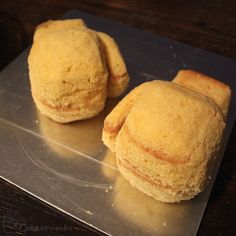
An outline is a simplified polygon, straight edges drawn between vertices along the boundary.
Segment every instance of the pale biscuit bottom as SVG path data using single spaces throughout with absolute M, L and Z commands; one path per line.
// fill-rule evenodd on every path
M 178 196 L 177 193 L 172 190 L 168 186 L 164 186 L 165 184 L 160 182 L 156 182 L 152 180 L 151 181 L 151 177 L 147 176 L 133 168 L 132 166 L 119 159 L 118 158 L 117 163 L 119 170 L 124 177 L 125 178 L 135 187 L 142 192 L 158 200 L 163 202 L 170 203 L 179 202 L 183 200 L 188 200 L 194 197 L 196 195 L 184 195 Z
M 69 107 L 65 108 L 66 109 L 57 106 L 53 107 L 53 106 L 48 104 L 44 101 L 40 100 L 37 96 L 35 96 L 33 92 L 32 95 L 38 109 L 42 114 L 47 116 L 59 123 L 67 123 L 78 120 L 88 119 L 93 117 L 97 115 L 104 109 L 105 105 L 105 100 L 102 100 L 98 103 L 97 103 L 92 106 L 83 106 L 74 109 Z

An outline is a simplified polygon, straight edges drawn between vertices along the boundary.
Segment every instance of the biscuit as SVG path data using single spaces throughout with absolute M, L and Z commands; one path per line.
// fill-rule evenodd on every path
M 180 70 L 177 75 L 172 81 L 176 83 L 205 95 L 212 98 L 220 107 L 225 117 L 227 116 L 228 110 L 231 94 L 231 90 L 229 86 L 219 81 L 195 71 L 191 70 Z
M 36 40 L 43 35 L 49 33 L 60 30 L 63 30 L 71 28 L 80 28 L 78 29 L 84 28 L 88 28 L 82 19 L 68 19 L 66 20 L 49 20 L 38 25 L 36 28 L 34 35 L 34 41 Z
M 105 59 L 101 49 L 100 42 L 96 34 L 92 30 L 76 29 L 69 29 L 65 30 L 55 31 L 52 33 L 45 34 L 38 40 L 36 40 L 32 46 L 28 60 L 32 95 L 37 106 L 41 113 L 60 123 L 65 123 L 77 120 L 86 119 L 96 116 L 104 107 L 107 95 L 107 82 L 108 74 Z
M 175 83 L 164 81 L 154 81 L 145 83 L 131 91 L 113 110 L 105 119 L 103 133 L 103 141 L 112 151 L 116 153 L 118 166 L 121 173 L 130 183 L 143 192 L 163 202 L 177 202 L 192 198 L 204 189 L 207 181 L 207 166 L 219 149 L 225 124 L 223 115 L 219 106 L 210 98 L 179 85 Z
M 116 43 L 114 39 L 108 35 L 104 33 L 100 32 L 97 32 L 97 34 L 100 39 L 102 43 L 108 68 L 109 73 L 108 84 L 108 96 L 111 97 L 116 97 L 122 94 L 128 86 L 129 78 L 126 66 L 124 60 Z
M 128 85 L 129 78 L 125 64 L 116 42 L 111 37 L 104 33 L 89 30 L 82 19 L 71 19 L 69 20 L 50 20 L 39 25 L 36 29 L 34 36 L 34 42 L 28 60 L 32 95 L 37 107 L 43 114 L 60 123 L 66 123 L 77 120 L 87 119 L 96 116 L 103 108 L 107 97 L 116 97 L 122 94 Z

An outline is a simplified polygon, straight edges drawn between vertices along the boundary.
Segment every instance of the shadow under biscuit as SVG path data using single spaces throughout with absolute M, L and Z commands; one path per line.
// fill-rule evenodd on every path
M 62 124 L 58 123 L 43 115 L 39 112 L 37 113 L 40 131 L 45 138 L 47 145 L 61 157 L 68 158 L 81 157 L 85 155 L 95 158 L 104 150 L 104 146 L 101 140 L 102 136 L 103 122 L 106 116 L 117 103 L 119 99 L 108 99 L 105 107 L 103 111 L 97 116 L 91 119 L 74 122 L 67 124 Z
M 164 203 L 157 200 L 141 192 L 131 185 L 120 173 L 117 166 L 116 161 L 116 154 L 107 149 L 103 159 L 102 172 L 104 176 L 114 183 L 113 193 L 112 198 L 112 205 L 119 215 L 123 217 L 127 224 L 131 224 L 135 227 L 140 227 L 140 231 L 141 230 L 150 234 L 157 235 L 180 235 L 184 231 L 186 227 L 184 223 L 190 216 L 191 218 L 192 201 L 184 201 L 180 203 Z
M 190 215 L 189 206 L 191 203 L 191 201 L 180 203 L 172 204 L 174 203 L 163 203 L 148 196 L 144 194 L 129 184 L 129 182 L 120 175 L 116 180 L 114 191 L 113 201 L 114 209 L 116 209 L 119 214 L 131 223 L 139 227 L 144 231 L 149 233 L 161 235 L 180 235 L 181 232 L 183 232 L 183 228 L 187 226 L 183 223 Z
M 111 152 L 108 148 L 105 153 L 103 161 L 102 170 L 103 175 L 111 181 L 115 181 L 116 179 L 120 174 L 120 173 L 117 166 L 116 161 L 116 157 L 115 153 Z

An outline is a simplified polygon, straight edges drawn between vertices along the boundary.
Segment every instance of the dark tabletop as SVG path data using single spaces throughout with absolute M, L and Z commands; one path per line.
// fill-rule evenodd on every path
M 101 16 L 163 36 L 167 37 L 213 52 L 235 59 L 236 55 L 236 1 L 232 0 L 197 1 L 179 0 L 164 0 L 160 1 L 142 0 L 127 1 L 123 0 L 102 1 L 94 0 L 63 0 L 53 1 L 47 0 L 43 1 L 35 0 L 29 1 L 23 0 L 0 1 L 0 69 L 4 68 L 7 64 L 31 43 L 35 26 L 44 20 L 60 18 L 65 12 L 71 9 L 78 9 Z M 40 202 L 19 189 L 0 179 L 0 235 L 99 235 L 81 223 L 76 222 L 54 209 Z M 230 140 L 207 208 L 200 227 L 198 235 L 236 235 L 236 125 L 234 125 Z M 28 228 L 24 233 L 19 225 L 26 222 Z

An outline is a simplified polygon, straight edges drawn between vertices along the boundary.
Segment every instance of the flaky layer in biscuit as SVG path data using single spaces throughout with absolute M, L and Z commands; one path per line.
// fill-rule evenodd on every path
M 132 90 L 126 97 L 121 100 L 118 104 L 106 118 L 104 122 L 103 135 L 102 140 L 103 138 L 103 142 L 110 148 L 112 152 L 115 152 L 115 141 L 117 136 L 125 121 L 125 120 L 129 113 L 132 107 L 138 99 L 138 98 L 146 88 L 152 87 L 152 83 L 148 82 L 150 83 L 144 83 L 137 87 Z
M 65 99 L 59 100 L 55 100 L 56 102 L 43 99 L 40 99 L 40 97 L 33 93 L 32 94 L 35 102 L 41 113 L 60 123 L 66 123 L 78 120 L 88 119 L 97 115 L 104 109 L 106 96 L 106 90 L 96 90 L 94 91 L 80 91 L 77 95 L 73 94 L 71 98 L 65 97 Z M 80 101 L 79 103 L 76 101 Z M 61 102 L 64 101 L 64 103 Z

